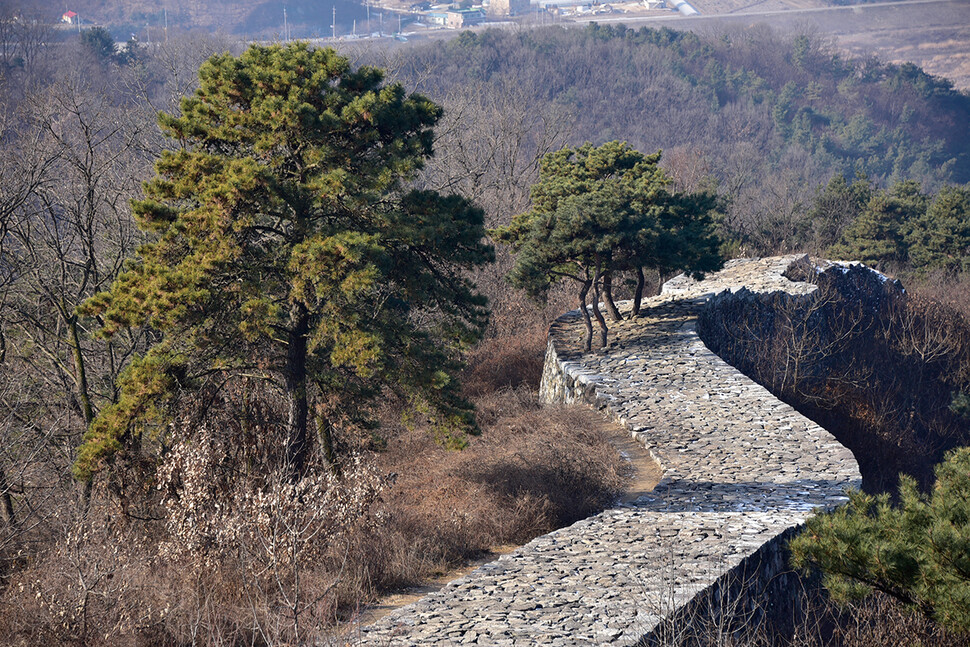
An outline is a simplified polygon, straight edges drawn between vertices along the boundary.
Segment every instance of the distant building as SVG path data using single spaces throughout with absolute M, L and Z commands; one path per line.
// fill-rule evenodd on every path
M 63 14 L 61 20 L 66 23 L 73 24 L 79 22 L 78 14 L 75 12 L 69 10 Z
M 488 15 L 493 16 L 511 16 L 529 13 L 531 4 L 529 0 L 491 0 L 488 9 Z
M 434 26 L 443 27 L 451 29 L 459 29 L 464 28 L 482 23 L 485 19 L 485 12 L 481 9 L 468 9 L 464 10 L 452 9 L 444 11 L 430 11 L 422 15 L 424 22 L 430 26 Z
M 445 27 L 452 29 L 459 29 L 480 24 L 485 21 L 485 13 L 480 9 L 469 9 L 465 10 L 453 10 L 445 12 L 446 16 L 446 20 Z
M 431 26 L 439 26 L 443 27 L 447 25 L 448 19 L 447 12 L 430 12 L 424 15 L 424 18 L 427 24 Z

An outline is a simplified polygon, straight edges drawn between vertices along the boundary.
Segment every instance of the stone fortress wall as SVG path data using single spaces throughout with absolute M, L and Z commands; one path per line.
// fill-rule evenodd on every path
M 541 537 L 360 631 L 358 643 L 378 645 L 629 645 L 654 643 L 670 618 L 720 614 L 732 590 L 742 581 L 771 604 L 785 605 L 782 542 L 818 508 L 829 509 L 845 501 L 844 490 L 862 483 L 855 458 L 835 438 L 713 354 L 696 335 L 697 314 L 728 292 L 767 294 L 779 292 L 810 300 L 815 285 L 788 280 L 784 274 L 797 263 L 814 271 L 847 271 L 845 264 L 816 264 L 805 256 L 731 260 L 722 271 L 698 282 L 682 276 L 666 283 L 660 296 L 645 301 L 639 317 L 611 324 L 611 345 L 606 351 L 582 353 L 583 324 L 578 310 L 563 315 L 552 325 L 540 395 L 548 403 L 583 402 L 607 412 L 650 450 L 665 472 L 662 481 L 652 493 Z

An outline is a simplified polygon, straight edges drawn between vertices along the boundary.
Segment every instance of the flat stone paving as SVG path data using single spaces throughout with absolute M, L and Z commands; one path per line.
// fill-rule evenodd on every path
M 798 257 L 731 261 L 724 270 L 699 283 L 680 276 L 666 284 L 662 295 L 646 301 L 640 317 L 610 324 L 611 346 L 606 352 L 581 353 L 583 327 L 578 310 L 563 316 L 552 326 L 541 395 L 549 402 L 587 401 L 603 408 L 649 448 L 664 468 L 664 477 L 653 493 L 539 538 L 360 631 L 355 645 L 632 645 L 658 622 L 782 532 L 805 521 L 817 507 L 828 508 L 845 501 L 844 489 L 862 484 L 853 455 L 831 436 L 709 351 L 695 333 L 696 314 L 712 293 L 743 286 L 752 291 L 809 294 L 815 286 L 790 281 L 781 275 Z

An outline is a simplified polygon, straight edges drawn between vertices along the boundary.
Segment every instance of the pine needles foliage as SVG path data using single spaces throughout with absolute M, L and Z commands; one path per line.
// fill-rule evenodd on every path
M 936 483 L 929 495 L 921 493 L 914 479 L 904 475 L 900 478 L 899 501 L 895 506 L 887 493 L 876 496 L 852 491 L 848 504 L 831 513 L 820 515 L 809 520 L 804 531 L 791 542 L 792 562 L 796 568 L 822 571 L 826 586 L 836 599 L 846 601 L 863 597 L 875 590 L 888 594 L 956 632 L 970 633 L 970 448 L 960 448 L 949 453 L 936 470 Z
M 568 147 L 545 155 L 541 162 L 539 180 L 531 187 L 531 209 L 514 217 L 509 225 L 490 232 L 517 254 L 515 264 L 509 275 L 510 282 L 535 297 L 542 297 L 550 286 L 566 278 L 579 285 L 578 302 L 587 327 L 586 351 L 592 347 L 592 326 L 587 307 L 587 295 L 593 290 L 591 308 L 600 328 L 600 347 L 607 347 L 607 326 L 599 307 L 601 293 L 614 320 L 620 317 L 613 302 L 611 288 L 614 275 L 625 270 L 638 273 L 637 291 L 634 300 L 634 316 L 638 312 L 643 286 L 643 267 L 652 268 L 663 272 L 686 271 L 698 274 L 719 269 L 723 263 L 715 230 L 718 202 L 712 192 L 673 192 L 670 179 L 659 165 L 660 152 L 645 156 L 625 142 L 611 141 L 598 146 L 587 143 L 574 149 Z
M 332 50 L 300 44 L 249 47 L 241 56 L 215 55 L 199 69 L 199 90 L 181 101 L 180 114 L 160 114 L 159 125 L 175 146 L 159 156 L 155 178 L 145 184 L 145 198 L 132 204 L 138 225 L 157 237 L 142 247 L 111 288 L 83 304 L 80 313 L 100 320 L 104 337 L 138 326 L 154 331 L 159 340 L 143 357 L 136 358 L 120 380 L 117 401 L 104 408 L 88 430 L 74 470 L 84 480 L 103 468 L 119 450 L 147 437 L 165 442 L 173 421 L 193 409 L 197 425 L 205 416 L 202 390 L 211 401 L 228 385 L 247 382 L 246 394 L 268 393 L 282 403 L 275 432 L 285 438 L 284 465 L 295 474 L 303 469 L 312 442 L 311 415 L 325 447 L 331 447 L 330 430 L 338 422 L 361 423 L 376 397 L 394 391 L 436 420 L 447 442 L 460 445 L 463 433 L 476 431 L 472 409 L 456 388 L 457 351 L 481 337 L 489 312 L 464 271 L 493 261 L 493 250 L 484 240 L 483 211 L 463 198 L 408 187 L 432 152 L 433 129 L 443 110 L 421 94 L 407 94 L 399 83 L 384 83 L 383 70 L 364 66 L 356 69 Z

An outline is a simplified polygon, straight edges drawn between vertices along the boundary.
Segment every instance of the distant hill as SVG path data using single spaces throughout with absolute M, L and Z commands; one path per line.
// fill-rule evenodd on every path
M 572 132 L 595 143 L 619 137 L 644 150 L 682 146 L 708 157 L 712 171 L 726 174 L 741 142 L 756 145 L 754 165 L 793 166 L 781 158 L 798 148 L 813 159 L 812 166 L 878 178 L 964 183 L 970 181 L 970 94 L 957 91 L 947 79 L 931 76 L 913 64 L 885 64 L 874 59 L 844 57 L 819 38 L 807 35 L 788 36 L 766 29 L 725 29 L 714 36 L 663 29 L 591 25 L 587 29 L 466 32 L 447 43 L 416 47 L 410 54 L 409 68 L 435 71 L 421 82 L 431 96 L 445 96 L 458 87 L 480 87 L 476 92 L 497 92 L 506 87 L 528 88 L 530 108 L 556 105 L 576 120 Z
M 501 174 L 526 173 L 544 148 L 621 139 L 641 151 L 664 150 L 663 163 L 681 187 L 715 187 L 725 204 L 724 228 L 737 243 L 736 254 L 824 248 L 839 234 L 822 231 L 807 216 L 818 192 L 833 176 L 864 177 L 879 187 L 913 179 L 931 192 L 948 183 L 970 183 L 970 94 L 955 90 L 949 80 L 929 75 L 913 64 L 886 64 L 874 58 L 847 57 L 817 35 L 779 33 L 763 26 L 726 28 L 707 34 L 680 31 L 591 24 L 585 29 L 486 30 L 478 33 L 464 32 L 449 41 L 417 44 L 388 57 L 377 51 L 360 61 L 395 65 L 395 78 L 445 104 L 446 117 L 462 120 L 440 143 L 429 173 L 436 182 L 458 187 L 482 201 L 497 224 L 524 206 L 529 200 L 506 187 L 529 186 L 528 177 L 508 179 Z

